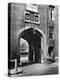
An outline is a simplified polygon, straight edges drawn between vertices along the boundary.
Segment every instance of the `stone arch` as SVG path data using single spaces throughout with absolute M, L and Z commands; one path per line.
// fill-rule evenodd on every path
M 42 48 L 44 52 L 43 53 L 44 53 L 45 57 L 47 52 L 46 51 L 47 50 L 47 47 L 46 47 L 46 37 L 42 30 L 36 27 L 34 27 L 35 30 L 36 30 L 42 34 L 42 39 L 41 39 L 42 42 L 41 45 L 42 45 Z M 33 27 L 29 26 L 24 27 L 17 32 L 18 38 L 20 37 L 20 35 L 24 30 L 28 30 L 28 29 L 33 28 Z M 43 42 L 45 42 L 43 43 Z M 42 45 L 43 44 L 43 45 Z

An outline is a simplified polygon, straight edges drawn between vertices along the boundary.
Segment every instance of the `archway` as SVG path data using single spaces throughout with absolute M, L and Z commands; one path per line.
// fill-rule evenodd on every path
M 26 40 L 27 42 L 28 40 L 29 46 L 29 62 L 37 62 L 41 61 L 41 39 L 42 35 L 39 31 L 35 30 L 32 29 L 34 28 L 29 28 L 31 29 L 25 30 L 20 34 L 20 38 L 22 38 Z
M 42 31 L 35 27 L 34 31 L 33 28 L 29 27 L 31 28 L 27 28 L 27 27 L 23 29 L 20 31 L 19 39 L 20 38 L 22 38 L 26 40 L 29 44 L 29 62 L 41 62 L 41 51 L 42 47 L 41 42 L 41 38 L 43 37 L 45 41 L 44 44 L 46 41 L 45 37 Z M 45 50 L 45 49 L 44 48 L 44 50 Z M 44 51 L 44 53 L 45 53 L 45 52 Z
M 41 38 L 41 47 L 43 50 L 45 57 L 47 55 L 48 47 L 47 49 L 46 42 L 46 36 L 41 29 L 40 29 L 36 27 L 34 27 L 36 31 L 37 30 L 40 34 L 41 32 L 42 37 Z M 25 31 L 31 29 L 29 28 L 34 28 L 31 26 L 26 26 L 21 29 L 15 34 L 18 39 L 20 38 L 20 34 Z

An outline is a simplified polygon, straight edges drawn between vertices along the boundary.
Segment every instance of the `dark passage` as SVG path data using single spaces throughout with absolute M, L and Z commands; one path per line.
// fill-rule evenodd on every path
M 26 40 L 28 41 L 29 45 L 29 62 L 31 63 L 35 62 L 36 63 L 41 62 L 41 36 L 42 36 L 40 32 L 36 30 L 33 30 L 33 28 L 30 28 L 30 29 L 23 31 L 20 36 L 21 37 Z

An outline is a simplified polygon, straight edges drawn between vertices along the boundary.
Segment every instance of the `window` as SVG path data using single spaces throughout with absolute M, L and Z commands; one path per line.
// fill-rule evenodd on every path
M 49 6 L 49 19 L 51 20 L 55 20 L 55 11 L 54 6 Z
M 49 19 L 55 20 L 55 15 L 54 11 L 50 10 L 49 11 Z
M 30 16 L 30 20 L 33 21 L 34 21 L 34 13 L 31 13 Z
M 27 4 L 26 8 L 27 6 L 27 10 L 31 10 L 30 11 L 32 10 L 32 4 Z
M 30 11 L 26 11 L 25 14 L 25 22 L 33 23 L 38 24 L 40 24 L 40 17 L 39 13 L 35 13 Z
M 50 26 L 49 29 L 49 39 L 54 39 L 54 27 Z
M 55 20 L 55 8 L 52 12 L 52 20 Z
M 35 18 L 35 22 L 38 22 L 38 16 L 36 14 Z
M 35 23 L 40 24 L 40 15 L 38 14 L 33 15 L 35 16 Z
M 30 14 L 28 13 L 25 14 L 25 19 L 28 20 L 30 20 Z
M 49 39 L 54 39 L 55 38 L 54 33 L 49 33 Z
M 51 33 L 49 33 L 49 39 L 52 39 L 53 38 L 53 34 Z
M 49 33 L 54 33 L 54 27 L 50 26 L 49 29 Z
M 34 12 L 38 12 L 38 6 L 35 4 L 27 4 L 27 10 L 34 11 Z

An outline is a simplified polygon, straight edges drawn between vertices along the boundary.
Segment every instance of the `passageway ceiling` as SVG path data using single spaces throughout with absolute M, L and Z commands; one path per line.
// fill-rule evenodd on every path
M 21 33 L 20 37 L 28 41 L 28 43 L 34 45 L 34 46 L 38 44 L 41 44 L 41 39 L 42 35 L 39 31 L 35 30 L 32 29 L 34 28 L 29 28 L 31 29 L 25 30 Z

